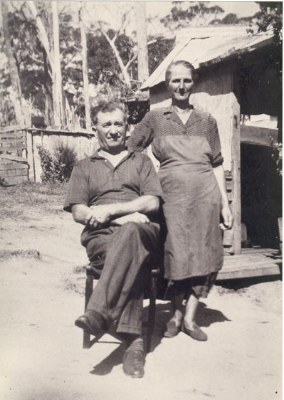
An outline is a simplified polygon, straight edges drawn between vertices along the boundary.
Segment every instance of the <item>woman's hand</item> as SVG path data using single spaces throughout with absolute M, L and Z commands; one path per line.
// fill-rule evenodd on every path
M 227 230 L 232 228 L 233 224 L 233 217 L 229 206 L 227 203 L 222 206 L 222 208 L 221 213 L 223 221 L 219 225 L 222 230 Z

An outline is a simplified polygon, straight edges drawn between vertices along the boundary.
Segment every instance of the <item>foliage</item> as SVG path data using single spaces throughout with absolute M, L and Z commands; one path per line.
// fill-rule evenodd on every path
M 220 7 L 215 5 L 211 6 L 206 5 L 209 2 L 194 2 L 172 1 L 173 6 L 169 15 L 161 19 L 163 25 L 172 29 L 176 29 L 187 26 L 208 25 L 212 20 L 216 20 L 218 15 L 225 11 Z
M 35 107 L 44 110 L 44 96 L 42 96 L 42 89 L 43 87 L 47 88 L 49 81 L 44 67 L 43 50 L 37 36 L 37 31 L 33 22 L 29 17 L 25 8 L 25 3 L 18 9 L 16 9 L 8 14 L 8 21 L 12 44 L 14 51 L 14 55 L 19 74 L 23 96 L 27 99 L 31 100 Z
M 282 147 L 283 147 L 282 143 L 279 143 L 274 147 L 272 157 L 275 163 L 277 174 L 282 176 L 282 164 L 283 154 Z
M 238 24 L 239 20 L 236 14 L 232 13 L 230 13 L 226 15 L 220 22 L 223 24 L 229 24 L 227 25 L 234 24 Z
M 42 174 L 42 181 L 55 183 L 56 182 L 67 182 L 71 175 L 72 170 L 77 160 L 76 152 L 71 148 L 66 145 L 59 143 L 56 147 L 52 155 L 48 150 L 41 146 L 38 146 L 38 150 L 40 158 L 41 165 L 43 173 Z
M 149 38 L 150 43 L 148 47 L 149 70 L 150 75 L 158 66 L 171 51 L 174 47 L 175 43 L 175 39 L 167 39 L 162 37 L 159 37 L 155 38 Z
M 283 14 L 283 7 L 282 2 L 256 2 L 259 4 L 261 11 L 256 14 L 259 31 L 266 31 L 270 29 L 273 29 L 276 41 L 278 45 L 282 45 L 282 36 L 283 20 L 282 22 Z
M 128 119 L 128 123 L 130 124 L 134 124 L 134 125 L 140 122 L 148 111 L 149 111 L 149 102 L 147 101 L 142 101 L 136 102 L 138 101 L 134 101 L 126 104 L 127 106 L 129 118 Z
M 89 72 L 90 76 L 89 75 L 90 83 L 99 84 L 103 84 L 108 83 L 110 86 L 123 87 L 123 80 L 117 60 L 113 53 L 113 52 L 106 39 L 99 30 L 94 29 L 89 32 L 87 39 Z M 116 41 L 116 45 L 119 52 L 124 63 L 127 63 L 133 55 L 132 51 L 134 46 L 133 40 L 124 34 L 118 34 Z M 137 80 L 137 62 L 131 66 L 130 75 L 133 80 Z M 114 31 L 110 29 L 106 31 L 111 39 L 114 35 Z

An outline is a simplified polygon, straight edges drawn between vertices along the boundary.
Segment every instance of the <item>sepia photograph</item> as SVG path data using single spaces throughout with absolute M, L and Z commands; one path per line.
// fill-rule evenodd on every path
M 0 338 L 0 399 L 8 400 L 282 400 L 282 395 L 282 95 L 283 3 L 279 1 L 185 1 L 1 0 L 0 5 Z

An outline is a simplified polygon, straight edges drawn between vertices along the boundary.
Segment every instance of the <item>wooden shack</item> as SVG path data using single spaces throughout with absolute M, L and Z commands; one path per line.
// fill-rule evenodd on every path
M 172 61 L 183 60 L 191 62 L 197 70 L 199 77 L 191 98 L 191 103 L 202 110 L 210 112 L 217 120 L 220 136 L 227 182 L 227 190 L 234 218 L 234 228 L 224 234 L 224 243 L 225 253 L 237 256 L 247 254 L 251 256 L 267 245 L 256 239 L 256 232 L 252 241 L 249 235 L 253 235 L 253 224 L 256 230 L 261 224 L 263 232 L 272 222 L 269 233 L 275 240 L 270 240 L 270 248 L 279 246 L 279 240 L 275 229 L 281 208 L 281 178 L 274 176 L 272 164 L 273 149 L 278 143 L 278 130 L 274 120 L 281 121 L 282 99 L 281 85 L 273 57 L 274 45 L 272 32 L 251 35 L 247 33 L 244 27 L 234 28 L 213 27 L 189 29 L 177 38 L 176 46 L 142 86 L 142 90 L 149 90 L 151 108 L 168 106 L 170 102 L 164 80 L 166 68 Z M 251 115 L 265 114 L 268 121 L 267 127 L 248 125 Z M 250 204 L 244 204 L 245 199 L 242 195 L 242 190 L 246 193 L 251 193 Z M 254 204 L 254 191 L 257 187 L 260 192 L 257 197 L 258 205 Z M 267 196 L 270 189 L 276 198 L 267 202 Z M 266 207 L 275 207 L 265 214 Z M 252 276 L 250 271 L 241 276 Z M 257 168 L 262 168 L 258 173 L 254 173 Z M 270 221 L 265 220 L 270 212 Z M 258 266 L 262 262 L 257 258 Z M 269 187 L 269 183 L 277 187 Z M 242 244 L 250 249 L 242 248 Z

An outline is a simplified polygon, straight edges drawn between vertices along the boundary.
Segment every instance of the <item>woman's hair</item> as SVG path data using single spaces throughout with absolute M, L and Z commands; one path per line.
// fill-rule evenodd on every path
M 175 67 L 176 66 L 181 65 L 186 68 L 190 70 L 192 75 L 193 81 L 197 80 L 196 79 L 196 71 L 194 67 L 190 62 L 183 60 L 179 60 L 171 63 L 167 68 L 165 74 L 165 81 L 168 86 L 168 84 L 171 78 L 171 75 L 172 71 Z
M 126 123 L 128 116 L 126 110 L 126 108 L 123 103 L 116 101 L 101 101 L 97 106 L 92 108 L 91 112 L 91 116 L 92 122 L 95 126 L 97 123 L 97 116 L 99 112 L 105 113 L 112 112 L 116 110 L 120 110 L 124 115 L 124 119 Z

